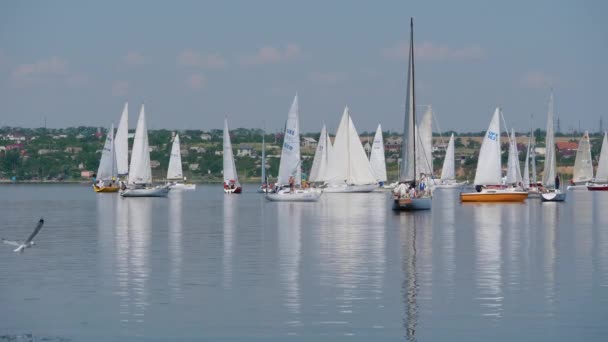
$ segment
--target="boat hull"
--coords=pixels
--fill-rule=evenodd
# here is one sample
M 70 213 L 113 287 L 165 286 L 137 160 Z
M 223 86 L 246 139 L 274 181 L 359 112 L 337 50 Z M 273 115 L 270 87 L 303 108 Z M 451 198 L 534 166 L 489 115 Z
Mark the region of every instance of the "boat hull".
M 168 185 L 171 190 L 195 190 L 196 188 L 196 184 L 188 183 L 174 183 Z
M 119 187 L 117 186 L 106 186 L 98 187 L 97 185 L 93 185 L 93 188 L 96 193 L 115 193 L 119 191 Z
M 460 198 L 461 202 L 523 202 L 528 196 L 528 192 L 518 191 L 511 191 L 491 190 L 486 191 L 482 192 L 460 193 Z
M 541 193 L 541 201 L 544 202 L 561 202 L 565 201 L 566 197 L 566 193 L 559 191 L 549 191 L 551 192 Z
M 127 189 L 120 192 L 121 197 L 167 197 L 170 190 L 168 187 L 157 187 L 153 188 L 143 188 Z
M 224 192 L 228 194 L 241 194 L 242 192 L 242 187 L 238 186 L 240 187 L 232 188 L 224 188 Z
M 608 191 L 608 184 L 591 184 L 587 186 L 587 189 L 591 191 Z
M 394 199 L 393 206 L 393 211 L 409 211 L 426 210 L 430 210 L 432 206 L 432 197 L 423 197 L 421 198 L 404 198 Z
M 303 191 L 299 190 L 294 192 L 285 191 L 281 191 L 277 193 L 269 193 L 264 197 L 268 200 L 272 202 L 314 202 L 318 201 L 323 192 L 319 191 L 313 191 L 305 190 Z
M 378 184 L 368 184 L 366 185 L 347 185 L 333 186 L 329 186 L 322 188 L 323 192 L 330 193 L 368 193 L 373 191 L 378 188 Z

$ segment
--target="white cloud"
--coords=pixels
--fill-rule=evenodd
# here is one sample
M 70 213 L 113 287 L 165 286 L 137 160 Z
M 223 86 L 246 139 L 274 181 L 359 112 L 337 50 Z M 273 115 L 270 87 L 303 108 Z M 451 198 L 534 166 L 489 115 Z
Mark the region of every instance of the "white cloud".
M 11 76 L 13 81 L 18 85 L 22 85 L 52 77 L 67 75 L 67 61 L 58 57 L 52 57 L 47 59 L 43 59 L 33 63 L 27 64 L 20 64 L 14 69 Z
M 182 66 L 195 67 L 205 67 L 213 69 L 217 69 L 225 67 L 227 64 L 226 60 L 219 54 L 215 53 L 211 54 L 203 54 L 199 52 L 195 51 L 191 49 L 186 49 L 177 56 L 177 63 Z
M 324 84 L 336 84 L 344 80 L 345 76 L 341 73 L 332 71 L 324 72 L 315 71 L 310 73 L 308 77 L 312 82 Z
M 552 77 L 542 72 L 536 71 L 531 71 L 523 75 L 520 80 L 520 85 L 525 88 L 532 89 L 546 89 L 550 87 L 555 85 L 556 80 Z
M 112 96 L 120 97 L 125 96 L 128 94 L 129 87 L 129 83 L 127 81 L 121 80 L 120 81 L 116 81 L 112 84 L 111 89 Z
M 301 49 L 299 45 L 291 43 L 284 48 L 268 46 L 260 48 L 255 54 L 244 56 L 240 58 L 240 63 L 244 65 L 272 64 L 283 63 L 293 60 L 301 55 Z
M 487 52 L 480 46 L 475 44 L 468 46 L 454 48 L 446 45 L 429 42 L 423 42 L 423 43 L 415 45 L 415 57 L 420 60 L 429 61 L 463 60 L 478 60 L 484 58 Z M 403 60 L 407 60 L 409 56 L 409 43 L 405 42 L 399 42 L 391 47 L 383 49 L 383 56 L 388 59 Z
M 146 63 L 144 56 L 140 53 L 136 51 L 130 51 L 122 58 L 123 62 L 129 65 L 142 65 Z
M 191 74 L 187 80 L 187 82 L 188 86 L 193 89 L 200 89 L 204 87 L 205 85 L 205 77 L 201 74 Z

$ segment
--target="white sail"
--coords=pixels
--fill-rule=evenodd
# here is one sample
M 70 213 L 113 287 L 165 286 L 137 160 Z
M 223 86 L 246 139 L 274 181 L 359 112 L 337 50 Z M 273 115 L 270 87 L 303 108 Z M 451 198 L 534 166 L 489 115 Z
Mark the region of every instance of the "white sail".
M 370 163 L 375 176 L 377 182 L 386 182 L 387 178 L 385 156 L 383 137 L 381 125 L 379 124 L 375 133 L 370 156 Z
M 556 166 L 556 157 L 554 137 L 554 126 L 553 122 L 554 112 L 553 95 L 551 92 L 549 103 L 549 107 L 547 119 L 547 127 L 545 143 L 546 144 L 545 157 L 545 161 L 543 179 L 543 186 L 550 188 L 555 186 Z
M 502 180 L 501 173 L 500 127 L 500 108 L 496 108 L 490 124 L 482 142 L 478 160 L 474 183 L 476 185 L 493 185 L 500 184 Z
M 452 133 L 447 147 L 444 161 L 442 169 L 441 178 L 442 181 L 455 180 L 455 159 L 454 155 L 455 151 L 454 140 L 454 134 Z
M 531 179 L 531 183 L 536 185 L 537 183 L 536 159 L 536 153 L 535 149 L 536 145 L 535 138 L 532 134 L 531 136 L 532 142 L 531 141 L 530 154 L 530 165 Z
M 129 174 L 128 149 L 128 103 L 129 102 L 125 103 L 114 140 L 118 175 L 123 176 Z
M 591 154 L 591 148 L 589 139 L 589 135 L 587 131 L 585 131 L 582 138 L 580 139 L 576 155 L 574 167 L 573 172 L 573 181 L 578 183 L 579 182 L 584 183 L 592 180 L 593 176 L 593 168 Z
M 170 157 L 168 169 L 167 174 L 167 180 L 183 180 L 183 175 L 181 158 L 180 141 L 179 136 L 180 135 L 176 134 L 173 142 Z
M 309 177 L 309 182 L 322 182 L 326 180 L 325 174 L 326 175 L 329 159 L 328 151 L 331 146 L 331 142 L 328 135 L 325 124 L 324 124 L 321 131 L 318 142 L 313 161 Z
M 114 128 L 113 123 L 108 132 L 102 152 L 98 169 L 96 176 L 96 179 L 101 180 L 110 180 L 114 179 L 117 175 L 116 158 L 114 140 Z
M 238 177 L 235 163 L 234 158 L 233 151 L 230 139 L 230 135 L 228 127 L 227 117 L 224 122 L 223 141 L 223 172 L 224 180 L 227 181 L 234 180 L 237 185 L 238 183 Z
M 415 151 L 414 147 L 415 141 L 415 109 L 413 63 L 414 65 L 414 58 L 413 33 L 410 41 L 409 58 L 408 63 L 407 84 L 405 110 L 405 117 L 403 137 L 402 148 L 402 160 L 399 181 L 404 182 L 408 182 L 415 181 L 416 177 L 415 160 Z
M 424 114 L 416 132 L 416 174 L 417 177 L 423 173 L 428 176 L 433 175 L 432 139 L 432 108 L 429 106 Z
M 142 104 L 137 124 L 131 156 L 130 170 L 128 180 L 128 184 L 148 184 L 152 182 L 148 137 L 146 123 L 144 105 Z
M 595 181 L 597 183 L 608 183 L 608 137 L 606 132 L 605 132 L 601 149 L 598 165 Z
M 506 181 L 507 184 L 518 184 L 522 181 L 522 177 L 520 169 L 519 154 L 517 147 L 515 133 L 513 129 L 512 130 L 511 138 L 509 142 L 509 148 L 508 163 Z
M 522 181 L 524 189 L 528 189 L 530 186 L 530 171 L 529 167 L 530 163 L 530 156 L 531 144 L 532 136 L 531 133 L 528 141 L 526 154 L 524 168 L 523 177 Z
M 330 157 L 330 162 L 328 174 L 328 182 L 345 183 L 349 185 L 362 185 L 375 184 L 376 180 L 362 144 L 351 117 L 350 117 L 348 107 L 345 107 L 341 121 L 337 131 Z
M 299 112 L 298 95 L 296 95 L 289 110 L 288 117 L 285 128 L 284 140 L 281 155 L 277 184 L 282 185 L 288 185 L 290 176 L 295 178 L 295 184 L 301 184 L 300 138 L 299 131 Z

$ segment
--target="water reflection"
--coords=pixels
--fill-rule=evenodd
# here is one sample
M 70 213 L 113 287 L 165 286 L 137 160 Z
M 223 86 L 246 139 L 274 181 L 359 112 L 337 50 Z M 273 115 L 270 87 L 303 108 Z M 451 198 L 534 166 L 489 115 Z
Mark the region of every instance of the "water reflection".
M 283 302 L 290 316 L 285 323 L 290 327 L 297 327 L 302 325 L 300 318 L 300 287 L 299 283 L 300 277 L 299 272 L 301 253 L 301 237 L 302 203 L 295 203 L 281 202 L 277 204 L 277 209 L 280 214 L 277 217 L 279 265 L 281 283 L 285 289 L 284 301 Z M 295 334 L 293 331 L 288 333 Z
M 441 210 L 441 220 L 438 220 L 442 223 L 440 227 L 442 238 L 442 248 L 445 278 L 443 282 L 448 291 L 448 299 L 452 299 L 454 295 L 454 279 L 456 266 L 455 257 L 455 236 L 456 232 L 455 224 L 456 220 L 455 216 L 456 204 L 459 200 L 456 196 L 457 192 L 453 192 L 452 196 L 448 195 L 447 191 L 443 191 L 441 196 L 437 197 Z
M 116 279 L 118 283 L 118 295 L 120 299 L 120 310 L 121 322 L 128 323 L 143 323 L 148 300 L 147 284 L 149 276 L 149 258 L 151 223 L 151 216 L 152 198 L 139 198 L 135 199 L 117 199 L 117 210 L 115 231 L 116 259 Z
M 478 298 L 482 311 L 482 316 L 487 316 L 500 319 L 502 315 L 502 309 L 503 299 L 501 267 L 502 263 L 501 256 L 501 240 L 502 218 L 501 216 L 503 207 L 495 204 L 481 204 L 475 207 L 475 242 L 477 250 L 476 257 L 476 266 L 477 284 L 479 291 Z
M 182 252 L 182 192 L 177 191 L 169 196 L 169 223 L 168 221 L 169 233 L 168 241 L 169 247 L 170 265 L 169 284 L 171 291 L 177 298 L 182 298 L 181 294 Z
M 229 288 L 232 286 L 233 268 L 233 250 L 235 223 L 236 215 L 238 215 L 238 211 L 236 207 L 238 203 L 238 195 L 224 195 L 223 216 L 223 246 L 222 269 L 223 273 L 222 282 L 224 288 Z
M 430 212 L 422 212 L 414 214 L 406 213 L 400 213 L 399 217 L 400 231 L 400 239 L 402 255 L 402 269 L 403 273 L 402 292 L 404 298 L 405 314 L 403 321 L 405 332 L 405 338 L 409 341 L 417 341 L 417 331 L 419 316 L 419 306 L 418 302 L 420 289 L 418 264 L 421 257 L 417 240 L 421 239 L 419 234 L 426 230 L 432 229 L 431 222 L 432 217 Z M 431 282 L 428 287 L 432 286 Z
M 544 278 L 545 297 L 548 307 L 547 311 L 551 314 L 555 311 L 555 273 L 556 251 L 556 233 L 558 217 L 558 210 L 561 206 L 561 203 L 547 202 L 549 203 L 542 203 L 543 232 L 542 237 L 543 251 L 543 267 L 545 279 Z

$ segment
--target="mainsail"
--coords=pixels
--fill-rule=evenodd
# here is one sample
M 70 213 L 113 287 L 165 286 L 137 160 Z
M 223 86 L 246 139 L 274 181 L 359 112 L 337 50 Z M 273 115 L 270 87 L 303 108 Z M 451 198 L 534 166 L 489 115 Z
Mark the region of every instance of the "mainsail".
M 146 123 L 144 105 L 142 104 L 137 124 L 131 157 L 130 171 L 128 179 L 128 184 L 148 184 L 152 182 L 148 137 Z
M 516 139 L 514 129 L 512 129 L 511 140 L 510 138 L 509 145 L 508 166 L 507 170 L 506 183 L 509 184 L 518 184 L 522 182 L 522 178 L 519 159 L 519 152 L 517 148 Z
M 454 154 L 455 150 L 454 141 L 454 134 L 452 133 L 447 147 L 441 175 L 441 180 L 444 181 L 455 180 L 455 158 Z
M 531 142 L 532 138 L 532 134 L 530 134 L 528 141 L 526 154 L 524 167 L 523 178 L 522 182 L 523 184 L 523 188 L 527 190 L 530 186 L 530 172 L 529 168 L 530 160 Z
M 474 183 L 476 185 L 493 185 L 500 184 L 502 180 L 501 173 L 500 127 L 500 122 L 499 118 L 501 112 L 500 108 L 496 108 L 490 124 L 482 142 L 478 160 Z
M 386 182 L 387 178 L 385 158 L 383 137 L 381 125 L 379 124 L 376 131 L 373 142 L 370 157 L 370 163 L 375 176 L 377 182 Z
M 232 147 L 230 139 L 230 135 L 228 127 L 227 119 L 226 117 L 224 122 L 223 141 L 223 172 L 224 180 L 230 181 L 233 180 L 238 184 L 238 177 L 235 164 Z
M 299 112 L 298 95 L 296 95 L 293 101 L 289 112 L 285 130 L 283 145 L 281 155 L 277 184 L 281 185 L 285 185 L 289 184 L 289 178 L 294 176 L 295 184 L 301 184 L 300 159 L 300 145 L 299 122 Z
M 128 149 L 128 101 L 124 106 L 115 137 L 114 142 L 115 145 L 117 169 L 118 175 L 123 176 L 129 174 Z
M 545 143 L 546 144 L 545 155 L 545 161 L 543 179 L 543 185 L 549 188 L 555 186 L 556 166 L 556 157 L 554 137 L 554 126 L 553 122 L 554 112 L 553 93 L 551 93 L 549 103 L 549 107 L 547 119 L 547 127 Z
M 102 152 L 100 162 L 96 176 L 96 179 L 101 180 L 110 180 L 114 179 L 117 175 L 117 170 L 115 149 L 114 138 L 114 128 L 113 123 L 108 132 Z
M 329 163 L 329 153 L 331 146 L 331 142 L 328 135 L 325 124 L 324 124 L 321 131 L 316 149 L 314 158 L 309 177 L 309 182 L 323 182 L 327 180 L 326 178 L 327 170 Z
M 587 182 L 592 180 L 593 176 L 593 169 L 591 155 L 591 148 L 589 139 L 589 135 L 587 131 L 585 131 L 582 138 L 580 139 L 576 155 L 574 167 L 573 172 L 573 181 L 582 183 Z
M 183 180 L 182 164 L 181 160 L 180 141 L 179 136 L 180 135 L 176 134 L 173 142 L 170 157 L 168 169 L 167 174 L 167 180 Z
M 595 183 L 608 183 L 608 137 L 605 131 L 599 159 L 597 171 L 595 179 Z
M 416 177 L 423 173 L 428 176 L 432 176 L 433 172 L 432 139 L 432 110 L 430 106 L 428 106 L 427 110 L 423 116 L 416 132 L 417 139 L 416 142 Z
M 416 142 L 415 135 L 416 124 L 415 117 L 415 105 L 414 82 L 414 59 L 413 24 L 411 33 L 408 65 L 407 82 L 405 109 L 405 117 L 403 137 L 402 148 L 402 164 L 399 180 L 401 182 L 411 182 L 416 180 L 416 161 L 415 146 Z

